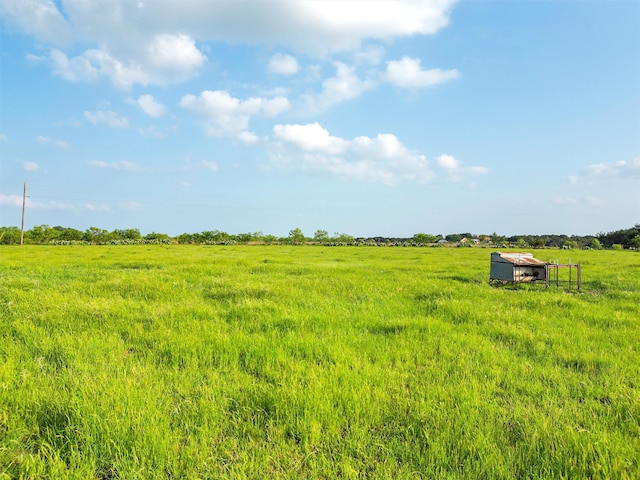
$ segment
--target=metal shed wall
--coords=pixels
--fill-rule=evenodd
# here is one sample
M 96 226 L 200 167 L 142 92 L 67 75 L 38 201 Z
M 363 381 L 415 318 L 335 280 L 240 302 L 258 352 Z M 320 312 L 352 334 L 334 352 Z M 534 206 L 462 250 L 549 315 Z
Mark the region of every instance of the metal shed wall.
M 528 253 L 511 253 L 493 252 L 491 255 L 490 280 L 496 280 L 512 282 L 526 282 L 546 279 L 546 263 L 534 258 L 532 254 Z

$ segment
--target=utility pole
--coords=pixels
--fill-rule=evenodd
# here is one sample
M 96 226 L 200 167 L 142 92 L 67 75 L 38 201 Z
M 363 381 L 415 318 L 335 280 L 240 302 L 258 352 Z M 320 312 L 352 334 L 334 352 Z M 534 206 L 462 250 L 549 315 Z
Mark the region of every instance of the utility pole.
M 20 245 L 23 245 L 24 241 L 24 218 L 25 214 L 26 198 L 26 181 L 24 182 L 23 193 L 22 213 L 21 234 L 20 241 Z

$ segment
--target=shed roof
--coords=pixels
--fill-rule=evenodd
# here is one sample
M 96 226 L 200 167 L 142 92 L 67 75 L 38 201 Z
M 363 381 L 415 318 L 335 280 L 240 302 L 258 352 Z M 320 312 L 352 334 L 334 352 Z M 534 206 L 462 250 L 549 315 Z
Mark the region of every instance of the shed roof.
M 523 252 L 493 252 L 492 255 L 492 262 L 509 263 L 516 265 L 521 265 L 542 266 L 548 263 L 534 258 L 532 254 Z

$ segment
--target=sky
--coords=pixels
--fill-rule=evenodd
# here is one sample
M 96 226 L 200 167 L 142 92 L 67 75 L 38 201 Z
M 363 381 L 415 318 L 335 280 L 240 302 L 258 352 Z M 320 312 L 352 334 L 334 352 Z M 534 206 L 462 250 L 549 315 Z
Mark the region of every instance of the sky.
M 259 232 L 283 237 L 297 227 L 310 237 L 319 229 L 334 235 L 409 237 L 417 233 L 532 234 L 593 234 L 629 228 L 640 221 L 640 0 L 93 0 L 0 0 L 0 226 L 20 226 L 24 181 L 27 187 L 25 229 L 44 224 L 85 230 L 92 226 L 109 230 L 130 228 L 173 235 L 218 230 L 234 234 Z

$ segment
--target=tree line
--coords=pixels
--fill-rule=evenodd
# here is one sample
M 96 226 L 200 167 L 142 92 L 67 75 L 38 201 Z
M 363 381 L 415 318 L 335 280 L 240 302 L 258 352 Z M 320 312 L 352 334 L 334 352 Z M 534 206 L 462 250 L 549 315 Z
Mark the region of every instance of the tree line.
M 490 246 L 498 248 L 541 248 L 600 249 L 604 248 L 621 249 L 640 249 L 640 223 L 634 227 L 610 232 L 584 236 L 570 235 L 527 235 L 505 236 L 494 233 L 489 235 L 466 232 L 443 235 L 439 234 L 418 233 L 409 238 L 399 237 L 357 237 L 344 233 L 329 234 L 326 230 L 318 230 L 310 237 L 304 234 L 300 228 L 294 228 L 285 238 L 260 232 L 233 234 L 218 230 L 205 231 L 197 233 L 186 233 L 173 237 L 166 234 L 153 232 L 144 235 L 136 228 L 108 230 L 92 227 L 83 231 L 68 227 L 41 225 L 32 227 L 24 232 L 24 244 L 56 244 L 60 245 L 81 244 L 117 245 L 138 244 L 196 244 L 213 245 L 246 244 L 291 244 L 295 245 L 310 244 L 335 245 L 440 246 Z M 0 227 L 0 245 L 20 244 L 21 232 L 18 227 Z

